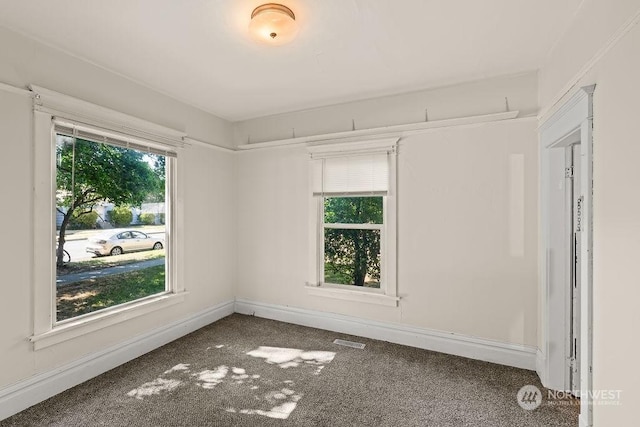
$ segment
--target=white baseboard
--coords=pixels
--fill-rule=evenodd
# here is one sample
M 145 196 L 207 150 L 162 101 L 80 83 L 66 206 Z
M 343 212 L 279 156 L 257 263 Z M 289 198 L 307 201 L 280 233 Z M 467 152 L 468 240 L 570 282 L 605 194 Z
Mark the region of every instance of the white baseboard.
M 235 312 L 321 329 L 390 342 L 499 364 L 536 371 L 536 349 L 532 347 L 505 343 L 461 335 L 436 331 L 399 324 L 385 323 L 336 314 L 255 302 L 241 299 L 237 299 L 235 305 Z
M 546 357 L 539 348 L 536 353 L 536 372 L 543 386 L 547 388 L 546 369 Z
M 104 350 L 84 357 L 62 367 L 35 376 L 26 380 L 0 390 L 0 421 L 48 398 L 127 362 L 233 313 L 234 309 L 234 301 L 228 301 L 171 324 L 167 325 Z

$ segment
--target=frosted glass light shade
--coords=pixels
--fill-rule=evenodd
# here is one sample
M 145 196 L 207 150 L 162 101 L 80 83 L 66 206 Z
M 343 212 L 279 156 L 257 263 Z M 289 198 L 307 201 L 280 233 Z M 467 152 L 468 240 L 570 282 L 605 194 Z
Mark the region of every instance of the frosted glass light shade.
M 289 42 L 296 36 L 298 29 L 294 14 L 290 9 L 283 5 L 274 3 L 268 3 L 255 8 L 251 16 L 251 21 L 249 25 L 249 32 L 254 39 L 262 43 L 273 45 L 281 45 Z

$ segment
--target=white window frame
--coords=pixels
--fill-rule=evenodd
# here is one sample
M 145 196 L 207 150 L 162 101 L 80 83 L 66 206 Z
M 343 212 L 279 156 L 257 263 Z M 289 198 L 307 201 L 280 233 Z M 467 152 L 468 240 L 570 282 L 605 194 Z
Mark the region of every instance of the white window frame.
M 383 196 L 383 224 L 331 224 L 328 228 L 380 229 L 381 271 L 380 288 L 363 288 L 359 286 L 324 283 L 324 230 L 326 226 L 324 222 L 324 197 L 351 197 L 348 193 L 343 195 L 313 195 L 314 177 L 310 166 L 309 241 L 309 279 L 305 286 L 309 295 L 397 307 L 399 299 L 397 294 L 397 145 L 399 138 L 383 139 L 347 143 L 321 144 L 308 147 L 311 156 L 331 157 L 373 153 L 386 150 L 389 163 L 388 192 Z
M 84 126 L 134 143 L 173 152 L 179 157 L 186 134 L 115 111 L 111 110 L 40 87 L 31 86 L 34 96 L 34 146 L 33 259 L 33 333 L 29 338 L 36 351 L 131 319 L 184 301 L 185 295 L 182 267 L 182 222 L 178 214 L 181 210 L 180 200 L 177 196 L 182 193 L 177 158 L 167 157 L 167 208 L 166 263 L 167 267 L 165 292 L 59 322 L 56 319 L 55 211 L 56 179 L 56 164 L 54 119 L 80 127 Z

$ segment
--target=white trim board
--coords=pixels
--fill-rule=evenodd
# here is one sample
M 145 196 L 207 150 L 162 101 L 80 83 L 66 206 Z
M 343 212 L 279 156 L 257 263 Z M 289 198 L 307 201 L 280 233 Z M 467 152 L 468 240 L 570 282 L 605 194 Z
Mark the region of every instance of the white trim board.
M 517 119 L 520 111 L 508 111 L 506 112 L 464 117 L 406 124 L 394 125 L 373 128 L 361 129 L 355 129 L 348 131 L 336 132 L 261 142 L 242 144 L 237 147 L 239 151 L 266 148 L 271 148 L 283 146 L 305 144 L 312 143 L 344 141 L 354 138 L 387 137 L 400 137 L 444 127 L 455 127 L 475 124 L 488 123 L 497 121 Z
M 232 314 L 234 310 L 234 301 L 227 301 L 183 319 L 131 339 L 117 345 L 81 358 L 66 365 L 35 376 L 0 390 L 0 421 L 44 400 L 125 363 L 205 326 Z
M 572 368 L 569 364 L 569 338 L 571 331 L 571 310 L 570 302 L 571 270 L 573 266 L 572 253 L 566 250 L 567 244 L 573 238 L 574 226 L 564 216 L 570 209 L 557 198 L 568 193 L 564 183 L 559 187 L 553 181 L 562 176 L 566 165 L 566 148 L 575 143 L 580 143 L 580 193 L 583 201 L 581 207 L 582 225 L 580 233 L 580 275 L 581 281 L 579 293 L 580 337 L 579 365 L 580 388 L 583 397 L 580 402 L 580 425 L 588 426 L 592 424 L 592 369 L 593 245 L 593 97 L 595 85 L 582 87 L 539 127 L 540 179 L 539 289 L 543 297 L 539 310 L 542 321 L 542 343 L 539 372 L 542 383 L 545 387 L 556 390 L 571 390 L 570 373 Z M 565 238 L 561 245 L 551 238 L 560 234 Z
M 175 148 L 185 148 L 184 138 L 188 135 L 184 132 L 155 123 L 86 101 L 35 85 L 30 85 L 30 89 L 33 93 L 34 103 L 34 110 L 44 112 L 79 125 L 87 125 L 107 131 L 113 131 L 155 142 Z
M 343 315 L 270 304 L 260 303 L 242 299 L 237 299 L 235 305 L 235 312 L 310 327 L 390 342 L 403 345 L 495 363 L 530 370 L 536 370 L 536 349 L 528 346 L 504 343 L 495 341 L 404 325 L 367 320 Z
M 27 89 L 22 88 L 0 82 L 0 90 L 5 92 L 17 94 L 21 95 L 30 96 L 32 95 L 32 92 Z
M 539 349 L 537 349 L 536 356 L 536 372 L 541 381 L 542 385 L 547 384 L 546 373 L 546 358 L 543 352 Z
M 188 144 L 192 144 L 198 146 L 215 150 L 230 153 L 234 153 L 238 150 L 231 148 L 227 147 L 219 143 L 207 142 L 186 136 L 184 141 Z
M 158 129 L 163 129 L 168 130 L 184 140 L 185 146 L 189 146 L 191 144 L 203 147 L 232 153 L 238 151 L 234 148 L 230 148 L 220 143 L 209 142 L 203 141 L 190 137 L 185 133 L 156 124 L 143 119 L 136 118 L 132 116 L 127 116 L 143 122 Z M 65 98 L 72 98 L 65 95 L 36 86 L 32 86 L 32 89 L 28 89 L 11 85 L 0 81 L 0 91 L 34 97 L 38 94 L 38 90 L 42 93 L 46 93 L 47 98 L 53 96 L 54 98 L 58 95 Z M 69 103 L 69 99 L 66 99 L 65 103 Z M 110 110 L 103 107 L 99 107 L 105 110 Z M 116 115 L 125 114 L 116 112 Z M 80 100 L 75 100 L 78 102 L 85 102 Z M 71 105 L 75 102 L 71 101 Z

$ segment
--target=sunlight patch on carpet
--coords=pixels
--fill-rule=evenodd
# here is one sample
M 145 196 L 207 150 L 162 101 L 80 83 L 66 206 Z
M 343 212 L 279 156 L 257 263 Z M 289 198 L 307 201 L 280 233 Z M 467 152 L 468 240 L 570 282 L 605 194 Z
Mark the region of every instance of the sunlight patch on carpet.
M 228 373 L 228 367 L 223 365 L 218 367 L 213 370 L 205 370 L 198 373 L 192 374 L 192 376 L 197 377 L 200 382 L 196 384 L 206 389 L 210 389 L 221 383 Z
M 211 369 L 203 369 L 206 365 L 192 371 L 192 364 L 180 363 L 164 371 L 160 377 L 128 392 L 127 396 L 141 400 L 154 395 L 170 392 L 181 386 L 196 386 L 206 390 L 219 389 L 216 393 L 235 395 L 244 394 L 239 403 L 240 407 L 229 406 L 224 411 L 237 414 L 262 416 L 277 419 L 287 419 L 296 408 L 304 393 L 296 391 L 294 380 L 287 379 L 276 385 L 267 373 L 274 370 L 254 361 L 259 373 L 249 372 L 245 368 L 223 364 Z M 268 364 L 284 369 L 295 369 L 303 375 L 319 375 L 323 368 L 334 359 L 336 353 L 327 351 L 308 351 L 297 349 L 273 347 L 259 347 L 256 349 L 239 355 L 226 349 L 222 353 L 223 360 L 226 356 L 228 361 L 250 357 L 262 359 Z M 254 402 L 244 407 L 249 400 Z M 216 356 L 216 360 L 221 361 L 220 356 Z
M 156 380 L 143 384 L 139 387 L 128 392 L 127 395 L 131 397 L 135 397 L 137 399 L 142 400 L 146 397 L 159 394 L 163 392 L 168 392 L 178 387 L 182 382 L 178 380 L 173 379 L 169 379 L 157 378 Z
M 263 396 L 263 398 L 270 406 L 273 405 L 270 409 L 266 410 L 260 409 L 244 409 L 238 410 L 234 408 L 230 408 L 226 409 L 227 412 L 238 413 L 249 415 L 258 415 L 278 419 L 287 419 L 291 413 L 295 410 L 298 402 L 302 397 L 302 393 L 297 393 L 293 390 L 288 388 L 281 388 L 283 389 L 270 391 Z
M 178 364 L 176 365 L 170 369 L 164 372 L 164 376 L 165 375 L 169 374 L 173 372 L 183 371 L 188 372 L 189 370 L 189 364 Z
M 283 403 L 282 405 L 276 406 L 267 411 L 255 409 L 244 409 L 239 412 L 243 414 L 254 415 L 259 415 L 279 419 L 287 419 L 289 416 L 295 409 L 297 405 L 297 400 Z M 302 396 L 293 396 L 298 399 Z
M 336 354 L 335 352 L 323 351 L 306 351 L 298 349 L 271 347 L 266 347 L 262 346 L 257 349 L 248 352 L 247 355 L 258 358 L 264 358 L 268 364 L 276 364 L 284 369 L 293 367 L 297 367 L 302 363 L 323 365 L 332 361 Z

